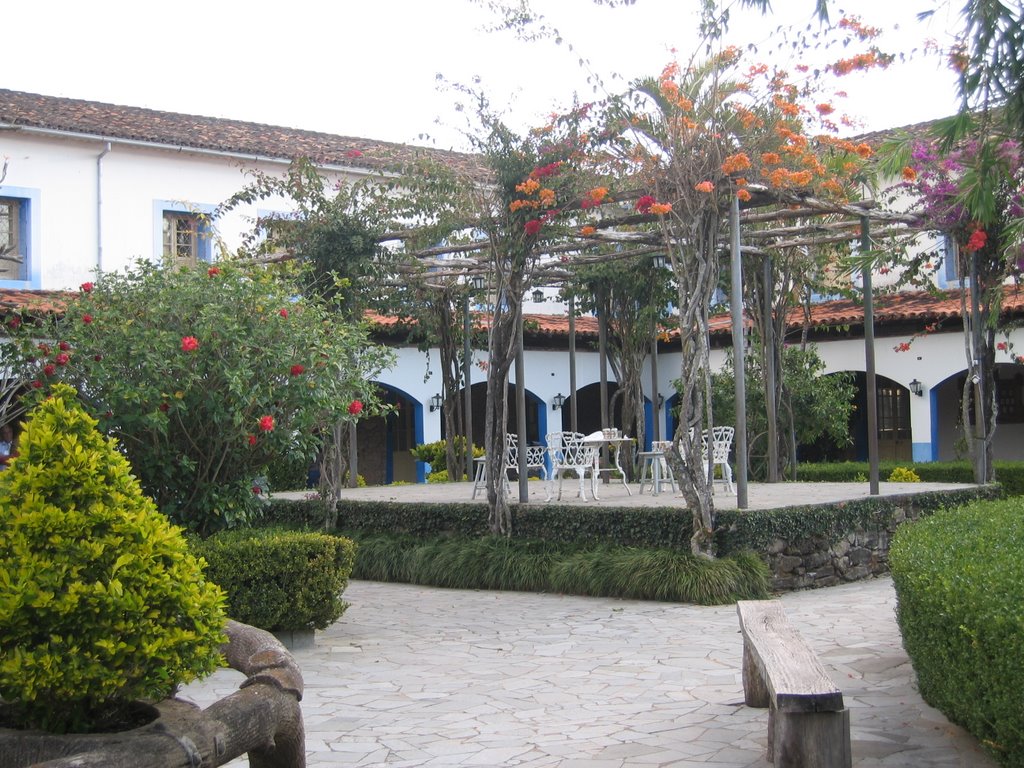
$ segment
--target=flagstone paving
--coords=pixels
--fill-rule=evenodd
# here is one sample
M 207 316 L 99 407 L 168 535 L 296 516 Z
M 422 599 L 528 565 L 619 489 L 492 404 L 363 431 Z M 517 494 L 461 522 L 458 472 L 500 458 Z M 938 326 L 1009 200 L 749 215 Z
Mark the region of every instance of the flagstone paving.
M 742 644 L 734 605 L 717 607 L 545 594 L 448 590 L 408 585 L 353 581 L 344 596 L 352 605 L 340 620 L 316 636 L 315 648 L 295 651 L 306 685 L 303 705 L 309 766 L 463 767 L 580 768 L 671 767 L 766 768 L 767 711 L 744 706 L 740 671 Z M 995 768 L 974 739 L 920 699 L 895 621 L 895 595 L 889 577 L 829 588 L 781 595 L 788 615 L 815 649 L 841 690 L 850 713 L 855 768 Z M 184 688 L 181 696 L 204 706 L 236 689 L 242 675 L 223 669 L 207 680 Z M 248 765 L 244 756 L 230 765 Z

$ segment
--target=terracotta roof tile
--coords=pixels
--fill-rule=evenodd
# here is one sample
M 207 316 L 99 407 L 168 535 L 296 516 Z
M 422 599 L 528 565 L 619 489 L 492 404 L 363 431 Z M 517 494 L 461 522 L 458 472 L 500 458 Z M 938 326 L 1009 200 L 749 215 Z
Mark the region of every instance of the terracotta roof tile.
M 486 175 L 480 159 L 477 155 L 234 120 L 190 115 L 0 89 L 0 124 L 38 128 L 98 137 L 143 142 L 285 160 L 307 157 L 317 163 L 375 170 L 381 170 L 409 161 L 424 153 L 447 165 L 477 177 Z

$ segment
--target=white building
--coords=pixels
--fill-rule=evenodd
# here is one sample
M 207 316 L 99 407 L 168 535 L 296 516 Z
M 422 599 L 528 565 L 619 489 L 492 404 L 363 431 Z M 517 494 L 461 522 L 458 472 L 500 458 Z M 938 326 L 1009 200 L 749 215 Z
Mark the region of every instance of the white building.
M 351 179 L 378 174 L 388 161 L 427 151 L 468 170 L 480 167 L 474 156 L 244 122 L 200 117 L 0 90 L 0 154 L 7 158 L 6 175 L 0 185 L 0 250 L 5 244 L 19 260 L 0 258 L 0 309 L 25 302 L 25 292 L 73 289 L 99 271 L 122 270 L 138 259 L 210 260 L 216 258 L 213 239 L 204 237 L 202 216 L 247 184 L 246 171 L 282 173 L 294 157 L 310 157 L 328 176 Z M 959 386 L 966 368 L 958 301 L 905 294 L 880 300 L 875 329 L 881 457 L 921 461 L 952 459 L 958 455 Z M 440 393 L 439 377 L 424 377 L 427 371 L 439 369 L 437 355 L 403 345 L 382 326 L 381 338 L 398 346 L 397 365 L 379 383 L 390 401 L 401 405 L 396 416 L 364 422 L 360 429 L 360 471 L 371 482 L 422 479 L 423 467 L 417 467 L 406 449 L 441 438 L 440 412 L 430 410 L 431 399 Z M 543 441 L 545 433 L 567 427 L 571 397 L 566 318 L 541 312 L 552 305 L 526 304 L 526 311 L 538 310 L 525 337 L 528 440 Z M 862 311 L 847 302 L 830 302 L 816 306 L 816 344 L 830 372 L 865 370 Z M 996 456 L 1024 460 L 1024 370 L 1007 351 L 999 353 L 1000 423 L 996 438 Z M 583 432 L 599 428 L 598 386 L 601 376 L 595 349 L 596 319 L 579 318 L 576 375 L 577 412 Z M 288 209 L 284 201 L 270 200 L 235 210 L 216 225 L 226 248 L 235 249 L 256 215 Z M 678 375 L 678 357 L 669 341 L 658 356 L 658 392 L 669 394 Z M 661 434 L 669 434 L 671 399 L 655 409 Z M 730 334 L 715 332 L 714 362 L 719 365 Z M 857 424 L 852 458 L 865 458 L 863 425 Z M 898 348 L 932 322 L 941 322 L 941 330 L 917 337 L 908 352 Z M 475 409 L 482 409 L 484 374 L 476 368 Z M 1015 295 L 1006 303 L 1010 312 L 1024 315 L 1024 299 Z M 1024 350 L 1024 333 L 1016 330 L 1011 340 Z M 555 408 L 557 394 L 567 398 L 566 407 Z M 919 382 L 920 396 L 909 392 L 912 382 Z

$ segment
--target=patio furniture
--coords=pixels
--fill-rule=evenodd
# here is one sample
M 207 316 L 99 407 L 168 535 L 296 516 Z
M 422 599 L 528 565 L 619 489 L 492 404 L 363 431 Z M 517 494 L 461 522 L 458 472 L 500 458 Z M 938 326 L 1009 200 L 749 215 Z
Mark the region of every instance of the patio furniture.
M 548 477 L 547 464 L 545 460 L 548 449 L 542 445 L 527 445 L 526 450 L 526 471 L 528 472 L 532 469 L 539 469 L 542 479 L 546 481 Z M 514 433 L 506 433 L 505 469 L 518 472 L 519 464 L 518 435 Z
M 610 478 L 616 475 L 626 490 L 628 495 L 633 495 L 626 480 L 626 476 L 621 463 L 621 451 L 623 446 L 632 442 L 632 438 L 622 435 L 618 429 L 607 429 L 594 432 L 584 437 L 584 442 L 597 448 L 598 452 L 595 456 L 595 466 L 594 471 L 597 475 L 603 472 L 609 473 Z M 600 467 L 600 449 L 607 444 L 611 450 L 612 466 Z M 595 491 L 594 498 L 599 500 Z
M 562 479 L 566 471 L 575 473 L 579 481 L 578 496 L 585 501 L 586 497 L 584 480 L 589 472 L 591 480 L 591 490 L 596 500 L 596 466 L 598 451 L 598 444 L 586 443 L 584 434 L 572 432 L 555 432 L 547 435 L 548 451 L 552 465 L 551 473 L 548 479 L 547 501 L 551 500 L 554 481 L 558 480 L 558 500 L 561 500 L 562 490 Z
M 654 441 L 652 445 L 652 450 L 638 453 L 641 460 L 641 468 L 639 493 L 643 495 L 645 484 L 650 486 L 651 495 L 656 496 L 660 493 L 664 484 L 668 483 L 673 492 L 677 491 L 673 473 L 664 458 L 664 451 L 671 445 L 671 441 Z
M 728 493 L 735 495 L 736 491 L 733 482 L 732 471 L 728 461 L 735 430 L 730 426 L 712 427 L 712 439 L 711 464 L 715 467 L 720 467 L 724 487 Z M 703 431 L 702 438 L 702 452 L 704 463 L 708 463 L 707 429 Z

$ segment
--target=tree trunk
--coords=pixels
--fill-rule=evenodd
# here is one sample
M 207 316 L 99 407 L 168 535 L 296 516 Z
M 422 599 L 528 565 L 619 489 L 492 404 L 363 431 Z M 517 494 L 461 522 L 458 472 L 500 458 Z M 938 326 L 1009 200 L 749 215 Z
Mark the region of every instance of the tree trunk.
M 57 735 L 34 731 L 0 730 L 0 748 L 4 768 L 190 768 L 194 766 L 220 766 L 247 752 L 251 768 L 302 768 L 306 765 L 304 728 L 300 705 L 304 687 L 302 675 L 293 657 L 271 633 L 230 620 L 225 630 L 230 641 L 222 648 L 229 666 L 247 676 L 238 691 L 202 710 L 190 703 L 171 698 L 158 704 L 159 718 L 142 727 L 118 733 Z

